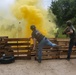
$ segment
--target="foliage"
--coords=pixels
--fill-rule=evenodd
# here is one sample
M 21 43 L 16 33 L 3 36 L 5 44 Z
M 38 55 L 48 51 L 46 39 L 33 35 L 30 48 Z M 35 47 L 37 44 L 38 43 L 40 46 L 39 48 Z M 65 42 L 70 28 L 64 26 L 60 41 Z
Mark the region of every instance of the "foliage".
M 58 38 L 68 38 L 68 36 L 67 35 L 63 35 L 62 33 L 64 29 L 65 28 L 59 28 L 58 32 L 59 32 L 57 39 Z
M 75 26 L 76 22 L 76 0 L 53 0 L 49 8 L 50 11 L 51 9 L 54 14 L 55 16 L 56 14 L 57 21 L 56 22 L 58 26 L 62 26 L 60 25 L 66 24 L 64 23 L 68 20 L 72 20 Z M 49 13 L 50 13 L 50 12 L 49 11 Z

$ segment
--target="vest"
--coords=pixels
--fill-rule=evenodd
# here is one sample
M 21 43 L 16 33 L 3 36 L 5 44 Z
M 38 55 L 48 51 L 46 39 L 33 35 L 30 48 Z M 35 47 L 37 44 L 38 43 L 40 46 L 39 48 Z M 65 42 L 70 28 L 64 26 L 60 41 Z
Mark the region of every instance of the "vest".
M 32 38 L 35 38 L 38 42 L 42 42 L 41 41 L 44 37 L 38 30 L 34 30 L 32 33 Z

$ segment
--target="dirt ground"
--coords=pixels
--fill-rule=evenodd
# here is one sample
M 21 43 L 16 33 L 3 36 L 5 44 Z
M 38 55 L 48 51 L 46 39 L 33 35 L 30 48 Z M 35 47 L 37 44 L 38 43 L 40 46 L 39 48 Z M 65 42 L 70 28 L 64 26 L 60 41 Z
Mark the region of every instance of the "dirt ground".
M 43 60 L 42 63 L 39 63 L 33 59 L 31 60 L 17 60 L 13 63 L 9 64 L 0 64 L 0 75 L 76 75 L 76 59 L 72 59 L 69 61 L 65 60 L 67 59 L 57 60 L 59 59 L 53 60 Z

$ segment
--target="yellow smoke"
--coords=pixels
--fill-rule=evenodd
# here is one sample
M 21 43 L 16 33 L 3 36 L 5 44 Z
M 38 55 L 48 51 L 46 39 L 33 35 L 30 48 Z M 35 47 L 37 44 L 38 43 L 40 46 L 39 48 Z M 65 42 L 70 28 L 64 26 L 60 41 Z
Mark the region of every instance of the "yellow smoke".
M 24 31 L 25 30 L 21 25 L 25 24 L 24 23 L 20 24 L 18 22 L 20 21 L 15 22 L 7 19 L 4 19 L 4 18 L 0 20 L 0 36 L 7 36 L 11 38 L 16 38 L 21 37 L 19 38 L 24 37 L 24 34 L 22 34 Z
M 54 34 L 51 33 L 54 32 L 55 28 L 55 24 L 56 23 L 52 22 L 49 23 L 47 16 L 46 18 L 47 14 L 47 11 L 46 11 L 41 8 L 40 9 L 40 5 L 38 8 L 39 2 L 42 0 L 16 0 L 16 2 L 13 8 L 13 14 L 14 14 L 16 18 L 20 20 L 20 19 L 24 19 L 26 23 L 27 24 L 22 26 L 25 27 L 24 33 L 25 37 L 30 37 L 31 33 L 30 27 L 33 23 L 39 31 L 46 36 L 50 37 L 54 37 Z

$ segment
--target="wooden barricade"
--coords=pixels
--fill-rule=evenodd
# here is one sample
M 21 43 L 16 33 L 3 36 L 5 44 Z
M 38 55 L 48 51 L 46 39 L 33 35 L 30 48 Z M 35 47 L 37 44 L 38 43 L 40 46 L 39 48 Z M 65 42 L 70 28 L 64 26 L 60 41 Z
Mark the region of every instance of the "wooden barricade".
M 26 59 L 31 59 L 31 52 L 30 43 L 30 39 L 28 38 L 6 38 L 3 40 L 7 41 L 7 45 L 11 46 L 12 51 L 13 50 L 15 58 Z
M 58 59 L 59 57 L 59 52 L 57 48 L 55 47 L 48 46 L 44 46 L 42 50 L 42 59 Z M 52 43 L 56 43 L 56 39 L 54 38 L 49 38 L 49 39 Z M 37 56 L 38 51 L 37 53 L 38 48 L 37 46 L 35 59 L 38 59 L 38 54 Z
M 42 51 L 42 59 L 58 59 L 67 58 L 68 49 L 69 43 L 69 39 L 55 38 L 49 38 L 51 42 L 52 42 L 62 47 L 57 48 L 54 48 L 49 46 L 45 46 Z M 72 58 L 76 58 L 76 47 L 74 46 L 72 50 L 71 57 Z M 37 52 L 36 50 L 36 55 L 35 59 L 37 59 Z M 37 47 L 37 49 L 38 49 L 38 48 Z
M 71 39 L 65 39 L 57 38 L 56 41 L 57 39 L 57 44 L 61 46 L 62 47 L 58 48 L 59 52 L 60 52 L 59 56 L 61 57 L 59 58 L 67 58 L 68 49 L 69 45 L 69 40 Z M 72 49 L 71 58 L 76 58 L 76 48 L 75 45 Z
M 0 36 L 0 57 L 4 54 L 5 50 L 4 48 L 6 41 L 3 40 L 6 38 L 8 38 L 8 36 Z
M 15 58 L 20 59 L 31 59 L 31 56 L 35 56 L 35 59 L 38 59 L 38 54 L 37 56 L 38 51 L 37 53 L 38 47 L 37 45 L 36 51 L 35 49 L 33 52 L 32 47 L 33 49 L 33 45 L 30 44 L 30 38 L 8 38 L 7 36 L 3 36 L 1 37 L 0 38 L 0 58 L 2 55 L 1 54 L 5 53 L 7 55 L 11 55 L 11 54 L 15 56 Z M 50 41 L 56 44 L 62 46 L 58 48 L 54 47 L 55 48 L 48 46 L 44 46 L 42 52 L 42 59 L 56 59 L 67 58 L 67 55 L 69 43 L 69 39 L 55 38 L 49 38 Z M 71 58 L 76 58 L 76 47 L 74 46 L 72 50 Z

